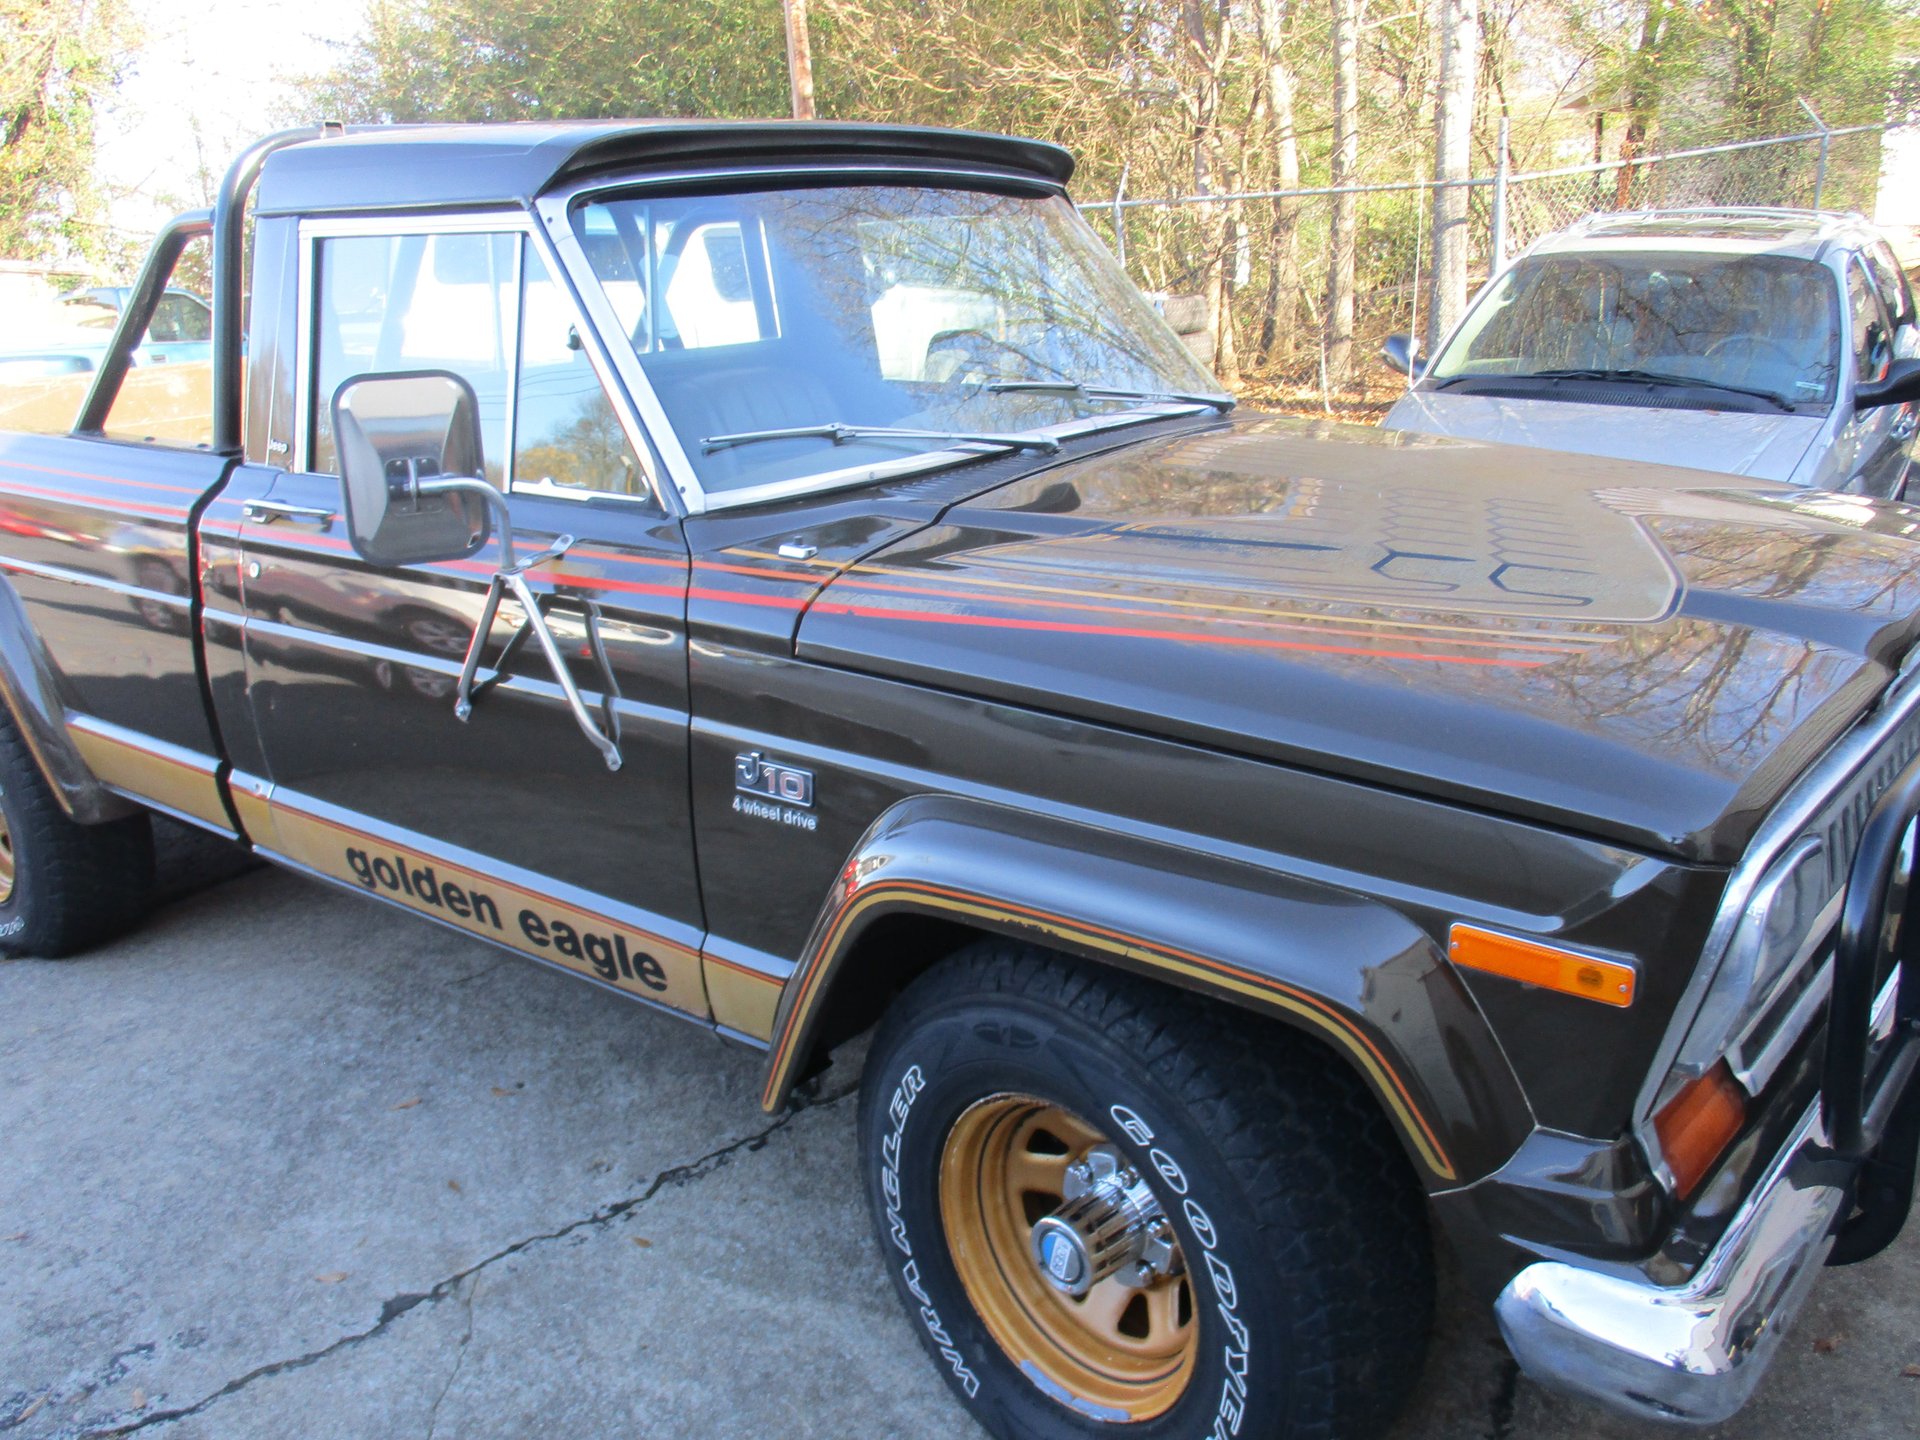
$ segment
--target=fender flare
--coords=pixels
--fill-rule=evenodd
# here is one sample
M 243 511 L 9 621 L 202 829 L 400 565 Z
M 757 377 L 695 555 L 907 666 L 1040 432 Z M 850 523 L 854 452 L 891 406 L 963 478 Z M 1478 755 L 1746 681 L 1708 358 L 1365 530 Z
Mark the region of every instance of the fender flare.
M 93 773 L 68 734 L 60 679 L 11 582 L 0 577 L 0 698 L 41 774 L 65 814 L 79 824 L 101 823 L 137 813 L 140 808 L 107 788 Z
M 1190 849 L 973 800 L 925 795 L 900 802 L 875 821 L 842 868 L 780 1001 L 771 1038 L 762 1104 L 771 1112 L 784 1106 L 835 995 L 843 964 L 868 928 L 888 915 L 907 913 L 961 921 L 1218 998 L 1309 1032 L 1348 1062 L 1374 1093 L 1429 1190 L 1449 1189 L 1496 1170 L 1534 1128 L 1532 1113 L 1495 1037 L 1434 939 L 1405 915 L 1376 899 Z

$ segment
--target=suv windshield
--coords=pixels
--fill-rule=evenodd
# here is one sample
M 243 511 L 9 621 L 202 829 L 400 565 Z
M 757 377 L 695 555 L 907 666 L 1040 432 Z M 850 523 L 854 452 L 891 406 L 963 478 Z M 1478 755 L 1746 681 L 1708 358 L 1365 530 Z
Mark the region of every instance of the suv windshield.
M 1520 261 L 1484 295 L 1426 375 L 1427 383 L 1466 389 L 1478 377 L 1599 379 L 1629 371 L 1643 378 L 1691 381 L 1731 393 L 1755 392 L 1796 408 L 1825 409 L 1833 400 L 1839 367 L 1837 296 L 1831 273 L 1815 262 L 1765 254 L 1718 254 L 1693 251 L 1612 251 L 1586 254 L 1549 254 Z
M 703 196 L 595 199 L 574 209 L 573 224 L 591 266 L 705 490 L 737 493 L 803 478 L 857 480 L 877 467 L 951 448 L 956 436 L 1032 438 L 1033 432 L 1131 418 L 1219 390 L 1064 199 L 918 187 L 852 186 Z

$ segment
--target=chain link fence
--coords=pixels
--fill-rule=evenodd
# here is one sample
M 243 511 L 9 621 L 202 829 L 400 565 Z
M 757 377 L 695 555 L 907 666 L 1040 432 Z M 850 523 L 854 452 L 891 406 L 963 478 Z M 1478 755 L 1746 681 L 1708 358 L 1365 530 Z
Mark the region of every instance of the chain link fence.
M 1385 408 L 1407 383 L 1376 360 L 1386 336 L 1429 330 L 1432 181 L 1410 176 L 1404 181 L 1348 187 L 1161 197 L 1122 194 L 1079 207 L 1106 236 L 1135 281 L 1155 296 L 1197 352 L 1262 406 L 1368 416 Z M 1874 210 L 1886 124 L 1800 134 L 1525 172 L 1498 171 L 1459 183 L 1469 189 L 1469 266 L 1472 288 L 1529 244 L 1592 213 L 1659 208 L 1746 206 Z M 1328 310 L 1335 209 L 1350 204 L 1355 245 L 1353 320 L 1342 365 L 1341 328 Z M 1230 325 L 1203 299 L 1217 273 Z

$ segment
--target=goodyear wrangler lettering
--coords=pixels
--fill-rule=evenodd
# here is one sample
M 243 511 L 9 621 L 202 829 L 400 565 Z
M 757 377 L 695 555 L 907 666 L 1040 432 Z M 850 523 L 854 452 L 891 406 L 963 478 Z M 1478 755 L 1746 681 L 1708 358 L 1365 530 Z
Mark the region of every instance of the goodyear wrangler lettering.
M 471 928 L 507 933 L 500 906 L 492 895 L 470 884 L 462 884 L 439 874 L 432 864 L 411 860 L 400 854 L 377 854 L 351 846 L 344 851 L 347 868 L 363 889 L 405 897 L 421 907 L 453 916 Z M 654 992 L 669 988 L 665 970 L 658 958 L 629 944 L 627 936 L 615 927 L 604 933 L 525 906 L 514 917 L 514 926 L 527 946 L 588 965 L 601 978 L 610 982 L 633 981 Z

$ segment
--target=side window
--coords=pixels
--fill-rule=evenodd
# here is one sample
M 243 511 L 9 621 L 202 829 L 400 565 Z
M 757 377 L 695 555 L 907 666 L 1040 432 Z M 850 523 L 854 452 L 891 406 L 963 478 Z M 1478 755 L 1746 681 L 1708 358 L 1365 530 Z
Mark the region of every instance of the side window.
M 1878 295 L 1857 258 L 1847 266 L 1848 302 L 1851 324 L 1855 377 L 1863 382 L 1881 378 L 1892 355 L 1890 326 Z
M 1913 322 L 1913 302 L 1906 277 L 1887 243 L 1880 240 L 1861 252 L 1887 315 L 1896 326 Z
M 537 254 L 527 251 L 520 327 L 520 358 L 513 467 L 514 486 L 545 483 L 570 489 L 645 496 L 651 493 L 614 410 L 577 336 L 568 300 Z
M 474 388 L 480 411 L 485 478 L 504 488 L 509 374 L 517 340 L 520 237 L 512 233 L 329 237 L 318 241 L 313 375 L 310 390 L 312 449 L 309 468 L 318 473 L 338 473 L 331 424 L 331 400 L 343 382 L 362 375 L 437 370 L 458 374 Z
M 184 448 L 206 448 L 212 441 L 211 325 L 207 312 L 189 297 L 165 294 L 134 350 L 135 363 L 129 368 L 104 422 L 104 434 L 113 439 Z M 211 242 L 202 237 L 188 243 L 175 267 L 175 275 L 208 273 L 211 263 Z M 197 323 L 183 328 L 180 306 L 192 305 L 200 311 Z M 98 350 L 103 358 L 110 332 L 99 333 Z

